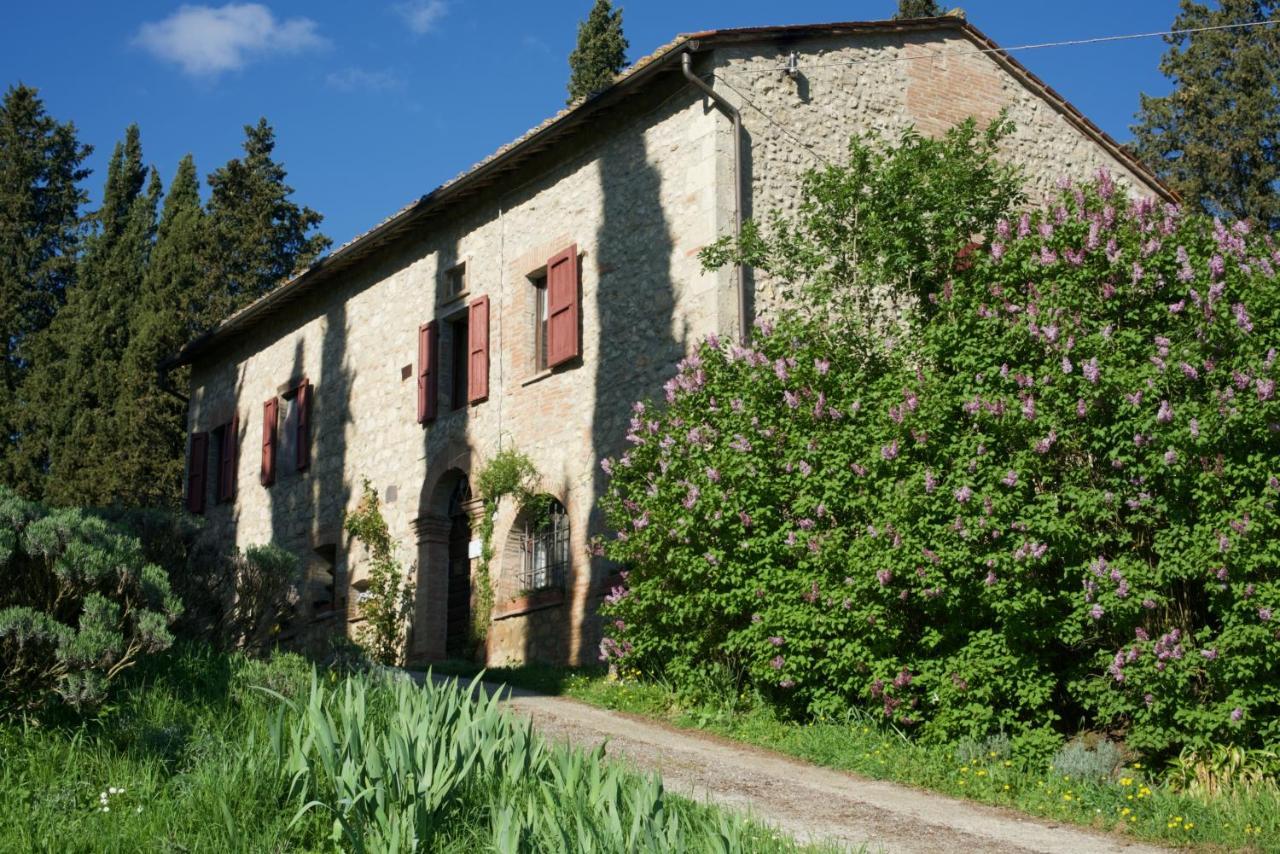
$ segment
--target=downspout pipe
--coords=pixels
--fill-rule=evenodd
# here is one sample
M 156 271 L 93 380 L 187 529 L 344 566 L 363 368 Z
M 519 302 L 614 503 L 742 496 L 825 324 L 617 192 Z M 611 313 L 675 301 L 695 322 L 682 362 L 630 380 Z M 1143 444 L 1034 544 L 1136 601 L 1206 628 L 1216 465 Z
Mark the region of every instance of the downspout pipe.
M 190 402 L 188 397 L 177 391 L 172 385 L 170 373 L 172 366 L 169 359 L 157 366 L 157 385 L 160 390 L 184 404 L 189 406 Z
M 687 50 L 682 53 L 682 71 L 685 78 L 708 97 L 733 123 L 733 165 L 735 212 L 734 234 L 735 244 L 740 243 L 742 232 L 742 222 L 744 205 L 743 196 L 742 154 L 743 150 L 741 113 L 731 103 L 692 71 L 692 53 Z M 751 327 L 748 318 L 748 309 L 743 266 L 740 260 L 735 266 L 735 280 L 740 338 L 744 344 L 750 340 Z

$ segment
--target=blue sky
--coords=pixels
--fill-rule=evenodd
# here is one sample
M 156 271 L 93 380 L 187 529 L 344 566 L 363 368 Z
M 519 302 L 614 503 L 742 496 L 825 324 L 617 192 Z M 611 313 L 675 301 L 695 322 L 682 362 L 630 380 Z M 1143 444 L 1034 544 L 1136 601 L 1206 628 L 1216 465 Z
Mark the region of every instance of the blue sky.
M 193 152 L 201 176 L 238 153 L 244 126 L 265 115 L 277 130 L 278 148 L 298 200 L 325 214 L 324 231 L 339 244 L 458 173 L 562 107 L 568 54 L 592 0 L 388 0 L 185 4 L 144 0 L 126 3 L 50 0 L 6 9 L 0 84 L 26 83 L 40 89 L 50 112 L 61 120 L 75 120 L 83 140 L 96 146 L 88 188 L 97 199 L 108 153 L 131 121 L 140 125 L 145 156 L 167 183 L 183 153 Z M 1160 95 L 1169 87 L 1156 68 L 1165 43 L 1154 39 L 1020 52 L 1018 58 L 1116 138 L 1126 141 L 1140 91 Z M 885 18 L 897 8 L 895 0 L 718 0 L 623 0 L 624 22 L 633 60 L 683 32 L 724 27 Z M 970 20 L 1003 46 L 1167 29 L 1176 15 L 1177 0 L 1034 2 L 1023 0 L 971 0 L 962 4 Z

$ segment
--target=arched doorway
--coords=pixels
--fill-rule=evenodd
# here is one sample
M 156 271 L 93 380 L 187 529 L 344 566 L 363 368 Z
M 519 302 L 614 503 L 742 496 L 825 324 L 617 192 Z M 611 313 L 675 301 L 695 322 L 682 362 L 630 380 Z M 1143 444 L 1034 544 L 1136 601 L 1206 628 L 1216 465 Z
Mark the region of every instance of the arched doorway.
M 470 545 L 472 538 L 470 516 L 467 510 L 467 503 L 472 498 L 468 480 L 463 476 L 458 479 L 450 495 L 448 509 L 449 526 L 447 574 L 445 651 L 448 657 L 468 657 L 471 652 L 471 568 Z

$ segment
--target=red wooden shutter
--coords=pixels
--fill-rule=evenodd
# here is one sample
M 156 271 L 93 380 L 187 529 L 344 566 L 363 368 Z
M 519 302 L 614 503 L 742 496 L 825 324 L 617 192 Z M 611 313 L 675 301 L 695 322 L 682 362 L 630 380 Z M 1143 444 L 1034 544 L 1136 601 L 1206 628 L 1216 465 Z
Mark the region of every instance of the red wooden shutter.
M 485 400 L 489 393 L 489 296 L 480 296 L 469 305 L 469 333 L 468 398 L 470 403 L 475 403 Z
M 301 472 L 308 468 L 310 460 L 310 423 L 312 395 L 312 385 L 304 378 L 297 390 L 296 401 L 297 408 L 296 439 L 296 469 Z
M 260 473 L 260 481 L 263 486 L 270 486 L 274 483 L 275 475 L 275 463 L 278 422 L 278 399 L 274 396 L 264 403 L 262 454 Z
M 188 511 L 194 514 L 204 513 L 206 485 L 206 470 L 208 451 L 208 434 L 204 432 L 196 432 L 191 435 L 189 448 L 188 475 L 186 503 Z
M 418 378 L 418 423 L 425 423 L 435 419 L 437 414 L 438 368 L 438 321 L 432 321 L 419 327 Z
M 581 352 L 579 336 L 579 291 L 577 249 L 574 244 L 553 257 L 547 263 L 548 340 L 547 355 L 548 367 L 554 367 L 578 357 Z

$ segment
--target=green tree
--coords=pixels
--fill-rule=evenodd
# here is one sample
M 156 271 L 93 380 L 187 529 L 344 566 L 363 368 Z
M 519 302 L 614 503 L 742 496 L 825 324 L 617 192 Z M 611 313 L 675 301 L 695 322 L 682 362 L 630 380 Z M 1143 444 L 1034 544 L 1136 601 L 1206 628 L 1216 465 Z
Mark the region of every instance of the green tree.
M 211 195 L 207 211 L 210 240 L 207 271 L 211 279 L 211 300 L 202 323 L 208 326 L 273 289 L 279 283 L 311 263 L 329 247 L 332 241 L 321 233 L 312 233 L 324 219 L 321 214 L 307 207 L 300 207 L 290 199 L 293 189 L 285 183 L 286 170 L 271 157 L 275 147 L 275 132 L 263 117 L 256 125 L 245 126 L 244 158 L 233 159 L 207 177 Z
M 1280 26 L 1239 26 L 1235 28 L 1166 36 L 1170 48 L 1161 60 L 1160 69 L 1174 84 L 1173 92 L 1163 97 L 1142 96 L 1137 125 L 1133 127 L 1137 152 L 1190 203 L 1213 215 L 1252 218 L 1272 231 L 1280 227 Z M 1222 0 L 1218 8 L 1185 0 L 1173 25 L 1175 29 L 1245 25 L 1276 19 L 1280 6 L 1275 0 Z
M 174 353 L 207 323 L 210 302 L 203 265 L 207 252 L 206 222 L 199 194 L 199 181 L 192 156 L 183 157 L 165 200 L 157 234 L 130 325 L 130 336 L 119 367 L 118 389 L 111 421 L 112 434 L 120 440 L 113 459 L 121 495 L 131 497 L 131 503 L 153 506 L 176 505 L 179 500 L 183 466 L 185 405 L 160 387 L 158 367 L 161 361 Z M 185 385 L 185 373 L 171 377 L 172 384 L 179 389 Z
M 116 435 L 111 428 L 119 386 L 120 372 L 155 232 L 157 207 L 161 193 L 159 177 L 143 165 L 139 129 L 131 125 L 110 159 L 102 206 L 92 217 L 93 231 L 87 240 L 74 285 L 67 290 L 67 302 L 33 346 L 36 364 L 24 389 L 23 454 L 35 470 L 46 472 L 43 493 L 45 500 L 57 504 L 102 504 L 132 500 L 123 490 L 115 460 L 127 438 Z
M 0 106 L 0 480 L 20 485 L 24 493 L 35 492 L 37 475 L 23 464 L 16 448 L 21 439 L 18 397 L 20 388 L 31 368 L 30 340 L 47 327 L 63 303 L 68 285 L 73 280 L 77 253 L 84 232 L 80 209 L 88 197 L 78 184 L 90 174 L 81 165 L 92 149 L 79 143 L 74 123 L 59 123 L 47 114 L 36 89 L 20 85 L 8 89 Z
M 896 19 L 903 19 L 941 16 L 944 12 L 935 0 L 898 0 L 898 10 L 894 17 Z
M 588 18 L 579 25 L 577 45 L 569 58 L 571 73 L 568 88 L 570 103 L 611 86 L 614 78 L 626 65 L 625 53 L 629 45 L 622 31 L 622 9 L 614 9 L 610 0 L 596 0 Z

